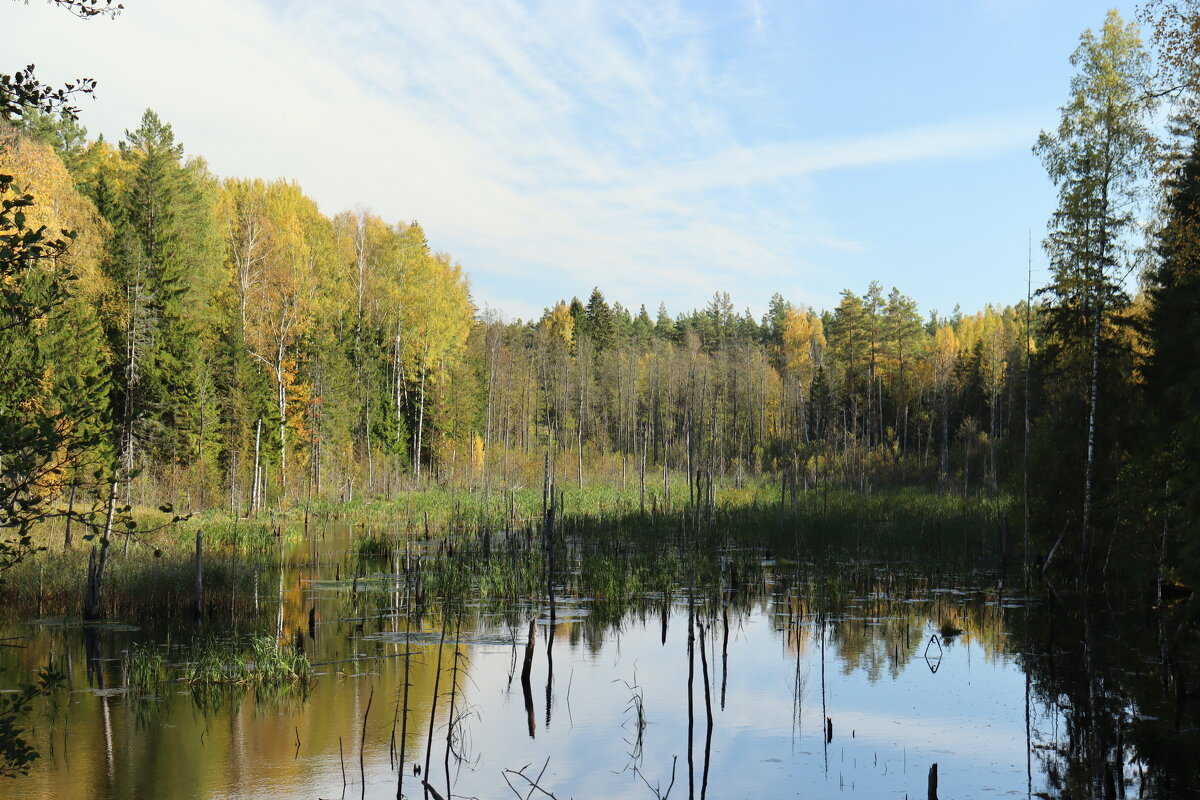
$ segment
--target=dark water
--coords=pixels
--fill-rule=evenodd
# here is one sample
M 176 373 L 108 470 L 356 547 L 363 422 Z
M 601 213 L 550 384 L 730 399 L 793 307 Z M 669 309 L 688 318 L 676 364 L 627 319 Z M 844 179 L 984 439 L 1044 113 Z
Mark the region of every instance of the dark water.
M 701 797 L 927 797 L 931 765 L 937 764 L 939 797 L 1191 797 L 1200 794 L 1191 627 L 1180 610 L 1157 611 L 1106 595 L 1068 599 L 1041 585 L 1022 597 L 985 572 L 935 573 L 909 565 L 781 563 L 756 558 L 757 569 L 721 570 L 721 584 L 600 602 L 572 593 L 565 577 L 556 592 L 553 623 L 546 596 L 516 603 L 469 600 L 452 616 L 431 596 L 418 603 L 390 560 L 351 567 L 348 530 L 330 530 L 322 541 L 293 541 L 282 552 L 281 567 L 258 580 L 259 617 L 206 619 L 204 635 L 232 639 L 266 631 L 303 645 L 318 675 L 308 690 L 194 690 L 170 683 L 152 696 L 128 688 L 129 651 L 136 642 L 154 644 L 170 662 L 186 658 L 193 631 L 136 619 L 93 629 L 58 619 L 9 626 L 24 647 L 0 651 L 7 685 L 49 662 L 68 673 L 69 687 L 37 706 L 29 738 L 43 755 L 28 776 L 0 784 L 0 796 L 39 798 L 275 798 L 396 797 L 402 747 L 406 797 L 422 795 L 412 764 L 430 762 L 425 777 L 443 797 L 526 797 L 533 781 L 557 798 Z M 528 692 L 521 679 L 530 620 L 536 623 Z M 407 736 L 401 737 L 406 668 L 408 677 Z

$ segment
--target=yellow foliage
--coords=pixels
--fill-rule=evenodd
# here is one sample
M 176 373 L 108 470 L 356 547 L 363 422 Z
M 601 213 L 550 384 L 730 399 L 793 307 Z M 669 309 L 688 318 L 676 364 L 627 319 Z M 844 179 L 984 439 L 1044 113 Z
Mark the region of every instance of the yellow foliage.
M 474 307 L 470 300 L 467 282 L 460 265 L 452 262 L 447 254 L 422 254 L 410 260 L 404 271 L 400 287 L 402 328 L 406 333 L 403 350 L 410 374 L 427 373 L 441 375 L 448 359 L 457 357 L 464 349 L 474 317 Z
M 312 391 L 312 384 L 301 379 L 295 358 L 287 358 L 284 362 L 284 383 L 288 400 L 287 425 L 295 434 L 298 439 L 305 440 L 311 435 L 307 426 L 309 410 L 313 402 Z
M 931 355 L 931 365 L 935 384 L 940 391 L 944 392 L 948 389 L 953 376 L 953 371 L 959 355 L 960 347 L 958 338 L 953 328 L 949 325 L 942 325 L 935 332 L 933 349 Z
M 13 175 L 20 190 L 35 196 L 35 205 L 24 210 L 27 226 L 33 229 L 45 226 L 51 238 L 61 237 L 64 230 L 73 231 L 76 235 L 59 265 L 67 267 L 78 278 L 77 289 L 85 300 L 99 306 L 113 295 L 113 286 L 100 267 L 107 239 L 112 233 L 111 227 L 98 212 L 91 201 L 76 191 L 75 182 L 51 147 L 24 139 L 12 128 L 0 130 L 0 173 Z
M 1148 320 L 1151 312 L 1151 301 L 1145 293 L 1139 292 L 1133 299 L 1127 312 L 1127 316 L 1138 324 L 1120 326 L 1118 330 L 1119 334 L 1128 337 L 1134 358 L 1133 378 L 1135 383 L 1142 384 L 1145 379 L 1144 370 L 1153 352 L 1151 343 L 1146 333 Z
M 783 330 L 783 347 L 786 365 L 791 372 L 799 377 L 804 387 L 808 387 L 822 362 L 826 341 L 821 318 L 810 309 L 800 309 L 792 307 L 787 310 Z
M 574 332 L 575 322 L 568 305 L 560 300 L 545 318 L 542 323 L 549 333 L 561 337 L 563 341 L 569 345 L 574 343 Z
M 314 231 L 318 234 L 321 216 L 314 201 L 304 195 L 294 182 L 276 181 L 267 186 L 262 208 L 262 219 L 267 245 L 247 294 L 246 339 L 252 350 L 277 371 L 283 368 L 283 358 L 292 346 L 311 325 L 318 277 Z
M 476 471 L 482 473 L 484 467 L 485 457 L 485 449 L 483 439 L 477 434 L 472 434 L 471 465 Z

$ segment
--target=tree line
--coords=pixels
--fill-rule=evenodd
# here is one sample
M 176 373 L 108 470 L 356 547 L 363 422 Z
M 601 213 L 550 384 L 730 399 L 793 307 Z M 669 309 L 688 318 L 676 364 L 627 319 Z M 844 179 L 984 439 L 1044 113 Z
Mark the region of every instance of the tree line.
M 672 317 L 661 304 L 655 317 L 606 302 L 602 290 L 549 307 L 538 321 L 509 321 L 474 306 L 463 271 L 448 254 L 433 252 L 418 223 L 390 224 L 363 210 L 325 216 L 295 182 L 215 177 L 200 158 L 186 158 L 170 126 L 151 111 L 116 145 L 92 140 L 74 120 L 31 111 L 4 131 L 4 164 L 37 199 L 29 220 L 76 234 L 61 260 L 72 272 L 73 288 L 52 324 L 33 324 L 5 335 L 5 407 L 56 410 L 81 377 L 104 387 L 71 425 L 101 427 L 107 434 L 67 459 L 56 477 L 60 489 L 97 464 L 117 464 L 134 499 L 199 507 L 227 505 L 236 514 L 289 504 L 309 492 L 346 498 L 387 492 L 405 479 L 511 479 L 513 458 L 528 468 L 548 446 L 569 456 L 580 480 L 589 459 L 622 458 L 626 463 L 721 475 L 750 475 L 790 468 L 803 482 L 835 467 L 841 481 L 879 480 L 884 473 L 948 479 L 977 460 L 978 480 L 994 482 L 999 472 L 996 444 L 1011 430 L 1026 330 L 1023 306 L 922 318 L 913 299 L 873 282 L 861 295 L 846 290 L 835 310 L 817 312 L 774 295 L 763 318 L 736 311 L 727 293 L 717 293 L 705 308 Z

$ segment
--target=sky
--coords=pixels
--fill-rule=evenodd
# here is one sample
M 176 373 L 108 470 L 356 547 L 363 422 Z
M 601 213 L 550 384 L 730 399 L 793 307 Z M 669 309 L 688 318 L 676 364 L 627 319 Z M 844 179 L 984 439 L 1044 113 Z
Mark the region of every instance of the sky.
M 718 290 L 758 316 L 776 291 L 795 304 L 831 309 L 844 288 L 862 294 L 873 279 L 915 298 L 924 313 L 1023 300 L 1032 238 L 1034 287 L 1046 277 L 1040 245 L 1057 195 L 1031 148 L 1040 130 L 1056 127 L 1072 73 L 1069 58 L 1085 28 L 1099 28 L 1110 6 L 1132 20 L 1137 6 L 1076 0 L 929 0 L 921 2 L 810 0 L 493 0 L 203 0 L 128 0 L 117 19 L 78 20 L 60 9 L 34 1 L 0 3 L 6 48 L 2 72 L 34 62 L 42 79 L 56 84 L 84 75 L 99 81 L 95 100 L 83 100 L 81 120 L 91 134 L 119 140 L 149 106 L 170 123 L 189 154 L 203 156 L 217 175 L 295 179 L 328 215 L 348 208 L 368 210 L 391 222 L 419 221 L 434 249 L 448 251 L 469 273 L 474 301 L 511 319 L 539 317 L 544 307 L 600 287 L 610 302 L 678 312 L 704 306 Z

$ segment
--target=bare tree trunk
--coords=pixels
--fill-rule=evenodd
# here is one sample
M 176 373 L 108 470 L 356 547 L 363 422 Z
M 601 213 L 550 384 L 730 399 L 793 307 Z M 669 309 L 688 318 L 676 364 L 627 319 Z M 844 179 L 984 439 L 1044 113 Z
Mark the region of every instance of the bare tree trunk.
M 417 441 L 414 456 L 416 478 L 419 482 L 421 475 L 422 454 L 423 442 L 423 422 L 425 407 L 425 398 L 426 368 L 422 363 L 421 376 L 418 421 Z
M 201 382 L 201 393 L 198 404 L 199 408 L 199 426 L 198 439 L 197 470 L 199 475 L 200 508 L 206 507 L 206 475 L 204 465 L 205 424 L 207 416 L 206 410 L 208 397 L 209 377 L 206 369 Z
M 369 386 L 367 392 L 368 398 L 364 405 L 364 433 L 368 465 L 368 482 L 367 484 L 368 492 L 374 491 L 375 482 L 374 477 L 374 469 L 373 450 L 371 436 L 369 390 Z
M 948 429 L 948 388 L 943 395 L 941 406 L 942 438 L 941 447 L 940 474 L 940 479 L 943 485 L 949 480 L 948 465 L 949 440 Z
M 279 497 L 282 502 L 286 486 L 286 468 L 287 464 L 286 449 L 287 396 L 283 368 L 284 351 L 281 343 L 278 351 L 277 374 L 277 403 L 280 416 L 279 431 L 280 453 L 280 478 Z
M 640 510 L 643 516 L 645 513 L 645 501 L 646 487 L 645 483 L 646 471 L 646 465 L 647 441 L 649 432 L 648 427 L 642 438 L 642 448 L 640 464 Z
M 1031 311 L 1032 241 L 1030 232 L 1028 248 L 1027 301 L 1025 313 L 1025 357 L 1024 362 L 1025 379 L 1023 433 L 1023 550 L 1024 568 L 1028 575 L 1029 563 L 1029 534 L 1030 524 L 1029 501 L 1029 445 L 1030 423 L 1030 373 L 1031 351 Z
M 229 508 L 231 516 L 236 518 L 237 514 L 236 500 L 237 492 L 237 478 L 238 454 L 236 449 L 231 453 L 229 475 L 229 488 L 230 492 L 229 497 L 230 501 Z
M 1093 502 L 1095 467 L 1095 456 L 1098 420 L 1097 416 L 1100 374 L 1101 326 L 1104 307 L 1104 267 L 1107 255 L 1107 235 L 1106 226 L 1102 218 L 1098 231 L 1099 252 L 1095 267 L 1094 300 L 1094 312 L 1091 348 L 1091 370 L 1089 390 L 1089 407 L 1085 472 L 1084 499 L 1081 536 L 1082 558 L 1081 570 L 1082 580 L 1085 584 L 1090 576 L 1092 553 Z M 1108 210 L 1108 176 L 1106 172 L 1102 188 L 1102 209 Z
M 1099 387 L 1100 325 L 1101 307 L 1097 296 L 1097 305 L 1094 316 L 1091 352 L 1091 373 L 1089 391 L 1089 410 L 1087 436 L 1087 450 L 1085 468 L 1085 479 L 1081 542 L 1082 576 L 1085 583 L 1089 576 L 1091 564 L 1095 451 L 1097 424 L 1097 406 Z
M 93 545 L 89 558 L 88 569 L 88 579 L 84 607 L 84 620 L 100 619 L 102 615 L 101 606 L 103 594 L 103 584 L 109 546 L 115 512 L 117 481 L 111 481 L 104 532 L 100 540 L 98 554 L 96 545 Z
M 583 422 L 585 401 L 584 397 L 585 387 L 585 378 L 583 366 L 585 356 L 580 353 L 579 360 L 579 398 L 577 424 L 577 482 L 578 488 L 582 489 L 583 485 L 582 468 L 582 462 L 583 458 L 582 451 L 582 426 Z
M 251 497 L 251 513 L 257 513 L 261 502 L 260 491 L 261 493 L 260 472 L 260 453 L 262 421 L 261 416 L 256 423 L 256 428 L 254 458 Z
M 71 532 L 73 513 L 77 490 L 78 485 L 76 480 L 73 476 L 66 520 L 66 526 L 64 540 L 64 550 L 69 550 L 72 545 L 72 532 Z

